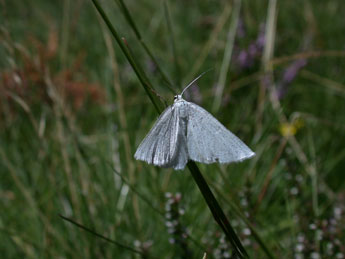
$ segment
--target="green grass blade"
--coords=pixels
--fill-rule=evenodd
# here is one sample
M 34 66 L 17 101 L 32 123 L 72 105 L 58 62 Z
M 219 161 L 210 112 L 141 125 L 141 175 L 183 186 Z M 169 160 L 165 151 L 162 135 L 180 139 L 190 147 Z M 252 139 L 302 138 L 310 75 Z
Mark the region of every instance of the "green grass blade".
M 140 198 L 150 207 L 156 212 L 160 215 L 163 216 L 164 216 L 164 212 L 160 210 L 154 206 L 153 206 L 151 201 L 138 191 L 136 190 L 135 186 L 128 181 L 121 173 L 117 172 L 115 168 L 108 162 L 109 165 L 114 173 L 120 177 L 123 183 L 125 183 L 131 190 L 132 191 Z
M 152 103 L 159 108 L 157 109 L 158 113 L 161 113 L 167 105 L 165 101 L 162 96 L 159 95 L 157 91 L 155 91 L 153 87 L 145 73 L 144 73 L 142 68 L 136 63 L 136 65 L 143 79 L 147 86 L 149 86 L 147 89 L 151 91 L 154 95 L 156 103 Z M 133 55 L 129 45 L 126 39 L 124 38 L 122 38 L 123 42 L 125 43 L 124 45 L 130 57 L 132 57 L 134 61 Z M 145 87 L 144 83 L 143 86 Z
M 267 256 L 267 258 L 275 258 L 265 243 L 265 242 L 260 236 L 253 225 L 250 222 L 237 206 L 236 204 L 226 197 L 219 191 L 215 188 L 216 191 L 223 199 L 225 201 L 230 205 L 232 211 L 240 218 L 241 218 L 250 230 L 254 238 L 260 246 Z
M 260 246 L 267 256 L 267 258 L 275 258 L 268 247 L 267 246 L 258 233 L 254 227 L 249 221 L 231 201 L 229 204 L 234 211 L 245 223 L 251 231 L 252 234 L 254 238 Z
M 177 79 L 177 83 L 180 89 L 182 87 L 181 82 L 181 71 L 179 63 L 178 55 L 176 46 L 174 34 L 169 11 L 168 7 L 167 0 L 165 0 L 164 3 L 164 11 L 165 15 L 164 15 L 166 20 L 170 36 L 170 40 L 173 54 L 175 69 L 175 75 Z
M 217 112 L 220 107 L 223 94 L 225 86 L 227 80 L 227 76 L 229 73 L 229 68 L 230 66 L 235 39 L 236 34 L 239 20 L 242 0 L 238 0 L 234 1 L 234 8 L 232 14 L 231 23 L 229 28 L 227 40 L 224 54 L 222 62 L 221 69 L 218 82 L 217 85 L 214 102 L 213 105 L 213 112 Z
M 127 21 L 134 32 L 135 35 L 146 52 L 156 66 L 159 73 L 167 85 L 169 90 L 175 95 L 176 91 L 174 90 L 173 85 L 167 76 L 163 71 L 158 63 L 158 62 L 149 48 L 143 39 L 127 7 L 123 1 L 124 0 L 117 0 L 116 2 L 119 6 L 123 12 L 124 15 Z
M 129 50 L 128 46 L 120 37 L 114 27 L 111 23 L 108 17 L 101 6 L 100 5 L 97 0 L 91 0 L 112 34 L 126 57 L 144 88 L 149 97 L 156 109 L 158 113 L 162 112 L 164 108 L 164 107 L 163 103 L 159 101 L 159 97 L 157 93 L 154 89 L 152 85 L 147 78 L 147 77 L 144 72 L 140 67 L 135 61 Z
M 213 216 L 216 221 L 220 226 L 225 234 L 227 238 L 230 242 L 234 250 L 234 253 L 241 258 L 249 257 L 246 251 L 234 230 L 231 225 L 225 214 L 221 208 L 205 180 L 196 164 L 193 162 L 189 162 L 188 167 L 202 194 L 205 200 L 211 211 Z
M 61 215 L 59 215 L 62 219 L 92 234 L 95 236 L 115 245 L 119 247 L 141 255 L 143 255 L 145 254 L 140 251 L 135 249 L 127 245 L 125 245 L 117 241 L 113 240 L 98 233 L 93 230 L 88 228 L 81 224 L 71 219 Z

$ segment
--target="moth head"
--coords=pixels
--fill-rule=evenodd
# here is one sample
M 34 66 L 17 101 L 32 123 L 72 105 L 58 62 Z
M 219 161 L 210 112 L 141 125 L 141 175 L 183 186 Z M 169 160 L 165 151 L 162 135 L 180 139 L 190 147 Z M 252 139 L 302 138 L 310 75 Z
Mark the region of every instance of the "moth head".
M 174 102 L 178 101 L 182 99 L 182 95 L 175 95 L 174 98 Z

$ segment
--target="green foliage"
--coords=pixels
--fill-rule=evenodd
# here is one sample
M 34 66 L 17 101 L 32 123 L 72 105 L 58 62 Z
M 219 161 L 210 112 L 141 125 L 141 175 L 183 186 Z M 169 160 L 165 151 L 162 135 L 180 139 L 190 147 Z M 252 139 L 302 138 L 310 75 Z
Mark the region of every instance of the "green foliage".
M 268 9 L 275 1 L 140 1 L 99 1 L 117 32 L 122 49 L 117 44 L 90 0 L 39 1 L 4 1 L 0 3 L 0 55 L 0 211 L 0 253 L 5 258 L 136 258 L 174 258 L 181 257 L 202 258 L 205 251 L 209 258 L 223 258 L 232 251 L 215 221 L 189 171 L 178 172 L 154 167 L 134 160 L 133 153 L 157 117 L 157 113 L 140 83 L 138 76 L 142 78 L 152 99 L 159 103 L 172 104 L 173 94 L 203 71 L 213 67 L 187 94 L 188 100 L 197 102 L 209 111 L 213 109 L 225 49 L 229 42 L 228 36 L 234 4 L 242 2 L 240 16 L 220 108 L 212 114 L 256 152 L 256 157 L 242 163 L 225 166 L 197 164 L 251 258 L 266 258 L 270 254 L 277 258 L 335 258 L 344 254 L 344 195 L 345 93 L 343 16 L 345 6 L 341 0 L 332 0 L 325 3 L 314 1 L 277 1 L 274 20 Z M 62 219 L 62 215 L 121 245 L 116 245 L 89 233 Z M 269 21 L 275 34 L 271 49 L 261 42 Z M 128 62 L 128 54 L 139 69 L 135 72 Z M 135 33 L 130 21 L 129 13 L 140 34 Z M 266 61 L 261 56 L 266 51 L 271 54 Z M 123 246 L 131 247 L 137 254 Z

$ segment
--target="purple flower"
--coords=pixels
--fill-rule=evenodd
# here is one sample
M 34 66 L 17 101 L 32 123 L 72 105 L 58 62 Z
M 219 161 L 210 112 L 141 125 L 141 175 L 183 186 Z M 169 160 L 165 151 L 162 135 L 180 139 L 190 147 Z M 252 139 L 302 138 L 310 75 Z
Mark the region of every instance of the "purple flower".
M 285 96 L 288 90 L 289 86 L 296 77 L 299 71 L 307 64 L 307 60 L 305 59 L 300 59 L 295 61 L 286 68 L 283 74 L 282 80 L 281 81 L 278 85 L 277 92 L 278 98 L 281 99 Z
M 265 32 L 265 26 L 263 24 L 260 26 L 260 30 L 257 38 L 255 43 L 258 49 L 260 49 L 262 51 L 264 49 L 266 37 Z
M 255 41 L 255 43 L 251 43 L 248 48 L 248 54 L 253 57 L 254 57 L 260 54 L 262 50 L 259 48 L 258 47 L 256 43 Z
M 253 62 L 252 61 L 251 59 L 250 61 L 249 54 L 246 50 L 241 50 L 238 55 L 237 57 L 237 61 L 240 67 L 249 67 L 249 64 Z
M 235 52 L 234 56 L 234 60 L 237 66 L 239 66 L 241 69 L 253 67 L 255 59 L 261 56 L 265 43 L 265 35 L 264 28 L 262 25 L 256 39 L 251 43 L 249 45 L 247 49 L 240 49 Z
M 246 31 L 245 24 L 242 18 L 238 20 L 240 21 L 239 22 L 237 28 L 237 35 L 235 35 L 239 38 L 244 38 L 246 35 Z
M 295 78 L 300 69 L 304 67 L 307 63 L 308 62 L 304 59 L 300 59 L 295 61 L 289 66 L 288 66 L 284 73 L 282 81 L 286 84 L 288 84 L 292 82 Z

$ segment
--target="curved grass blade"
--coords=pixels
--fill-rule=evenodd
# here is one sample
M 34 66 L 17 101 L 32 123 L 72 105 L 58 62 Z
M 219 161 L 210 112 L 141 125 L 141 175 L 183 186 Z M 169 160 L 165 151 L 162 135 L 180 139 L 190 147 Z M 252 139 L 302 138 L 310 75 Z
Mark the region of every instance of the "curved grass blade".
M 240 258 L 249 257 L 246 251 L 238 237 L 217 201 L 197 166 L 194 162 L 190 161 L 187 165 L 191 172 L 193 177 L 196 182 L 208 205 L 212 213 L 215 220 L 220 226 L 231 244 L 235 254 Z
M 169 90 L 175 95 L 177 94 L 177 93 L 173 87 L 173 85 L 167 76 L 163 71 L 158 63 L 158 62 L 149 48 L 143 39 L 131 15 L 128 9 L 123 0 L 117 0 L 116 2 L 122 10 L 125 17 L 130 26 L 133 30 L 135 35 L 144 49 L 156 66 L 159 73 L 167 85 Z
M 175 71 L 175 75 L 177 79 L 177 83 L 179 87 L 182 87 L 181 82 L 181 71 L 179 63 L 178 55 L 176 46 L 172 23 L 171 24 L 171 19 L 167 2 L 167 0 L 165 0 L 164 3 L 164 14 L 167 24 L 169 32 L 171 45 L 172 49 L 173 58 L 174 58 Z
M 64 220 L 94 235 L 95 236 L 115 245 L 119 247 L 130 251 L 134 253 L 146 256 L 148 256 L 142 252 L 131 247 L 127 245 L 121 243 L 117 241 L 113 240 L 98 233 L 93 230 L 88 228 L 81 224 L 71 219 L 66 217 L 59 214 L 60 217 Z
M 221 103 L 221 100 L 225 86 L 227 77 L 229 73 L 229 69 L 231 61 L 233 49 L 234 46 L 236 33 L 238 25 L 240 14 L 242 0 L 235 0 L 234 3 L 234 7 L 231 22 L 229 29 L 228 34 L 225 50 L 221 66 L 221 68 L 217 85 L 213 106 L 213 112 L 217 112 L 220 107 Z
M 163 104 L 159 99 L 159 97 L 157 93 L 154 89 L 152 85 L 149 81 L 146 75 L 139 65 L 136 63 L 128 48 L 118 34 L 114 27 L 111 23 L 108 17 L 101 6 L 100 5 L 97 0 L 91 0 L 98 12 L 101 16 L 104 21 L 117 42 L 133 69 L 144 88 L 151 101 L 155 107 L 158 113 L 162 112 L 164 108 L 165 108 Z

